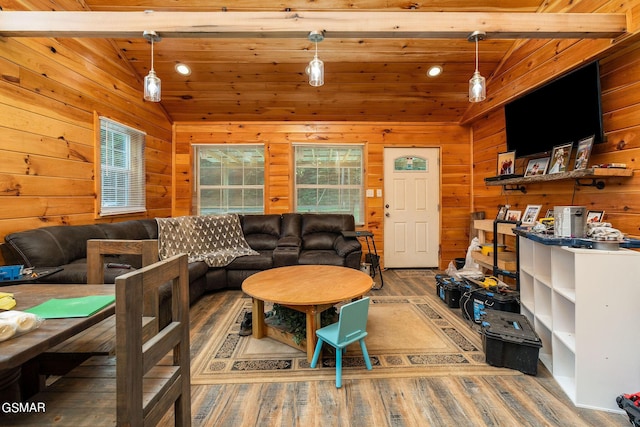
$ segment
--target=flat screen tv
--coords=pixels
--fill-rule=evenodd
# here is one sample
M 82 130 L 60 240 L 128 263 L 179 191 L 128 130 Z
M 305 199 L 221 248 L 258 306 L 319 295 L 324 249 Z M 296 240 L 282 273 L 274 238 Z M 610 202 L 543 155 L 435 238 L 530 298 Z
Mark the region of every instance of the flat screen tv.
M 516 157 L 529 157 L 551 151 L 554 146 L 571 142 L 576 143 L 581 139 L 595 135 L 594 143 L 601 143 L 604 139 L 602 116 L 600 79 L 598 62 L 596 61 L 569 73 L 505 105 L 507 147 L 509 151 L 516 150 Z

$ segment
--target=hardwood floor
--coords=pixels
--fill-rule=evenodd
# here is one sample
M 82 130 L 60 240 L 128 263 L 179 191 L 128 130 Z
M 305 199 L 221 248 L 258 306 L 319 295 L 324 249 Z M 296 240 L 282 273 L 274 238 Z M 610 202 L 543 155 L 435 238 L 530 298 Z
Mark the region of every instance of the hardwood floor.
M 193 426 L 392 426 L 397 427 L 410 426 L 629 426 L 627 415 L 575 408 L 541 363 L 536 376 L 523 375 L 494 377 L 486 376 L 445 376 L 385 379 L 355 380 L 344 382 L 342 389 L 336 389 L 334 381 L 291 382 L 258 384 L 192 385 L 192 412 Z M 209 331 L 214 328 L 232 302 L 243 295 L 240 291 L 224 291 L 204 296 L 191 309 L 191 352 L 193 357 L 205 342 Z M 435 292 L 433 279 L 417 270 L 399 271 L 389 270 L 384 272 L 384 287 L 380 290 L 371 290 L 371 296 L 424 295 Z M 629 393 L 638 390 L 620 390 Z

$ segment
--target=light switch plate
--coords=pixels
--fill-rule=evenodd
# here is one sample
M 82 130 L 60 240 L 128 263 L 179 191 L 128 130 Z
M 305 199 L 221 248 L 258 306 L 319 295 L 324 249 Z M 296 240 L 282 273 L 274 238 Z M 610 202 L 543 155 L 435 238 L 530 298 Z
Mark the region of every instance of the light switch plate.
M 366 192 L 366 196 L 367 198 L 371 198 L 374 197 L 374 190 L 372 189 L 367 189 Z
M 377 197 L 382 197 L 382 189 L 378 189 L 376 190 L 377 192 Z

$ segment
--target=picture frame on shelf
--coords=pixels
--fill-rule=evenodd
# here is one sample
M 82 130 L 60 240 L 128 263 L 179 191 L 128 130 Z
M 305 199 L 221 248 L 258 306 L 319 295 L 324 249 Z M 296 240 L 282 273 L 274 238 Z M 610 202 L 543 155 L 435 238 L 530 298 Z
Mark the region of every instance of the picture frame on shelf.
M 530 159 L 525 170 L 524 176 L 526 177 L 530 176 L 545 175 L 547 170 L 550 159 L 550 157 L 544 157 L 542 158 Z
M 509 221 L 514 221 L 512 222 L 520 221 L 521 216 L 522 212 L 519 210 L 508 210 L 506 213 L 506 220 Z
M 535 224 L 537 218 L 541 210 L 542 205 L 527 205 L 522 218 L 522 225 L 531 225 Z
M 545 218 L 554 218 L 554 209 L 548 209 L 545 215 Z
M 574 170 L 579 170 L 586 169 L 587 167 L 590 156 L 594 142 L 594 136 L 591 136 L 578 141 L 575 161 L 574 164 Z
M 604 211 L 602 210 L 590 210 L 587 212 L 586 223 L 597 223 L 602 222 L 604 215 Z
M 561 173 L 567 171 L 568 165 L 572 150 L 573 144 L 572 142 L 555 146 L 554 147 L 550 159 L 550 163 L 549 174 Z
M 506 214 L 510 207 L 510 205 L 499 205 L 499 209 L 496 218 L 496 220 L 503 220 L 506 218 Z
M 497 176 L 506 175 L 511 175 L 515 173 L 515 151 L 510 151 L 506 152 L 498 153 L 497 169 Z

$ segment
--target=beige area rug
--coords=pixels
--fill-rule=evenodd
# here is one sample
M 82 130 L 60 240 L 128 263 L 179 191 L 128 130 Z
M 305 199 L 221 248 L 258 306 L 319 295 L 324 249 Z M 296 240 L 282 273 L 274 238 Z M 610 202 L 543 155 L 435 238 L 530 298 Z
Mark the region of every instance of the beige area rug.
M 372 372 L 366 370 L 358 343 L 349 347 L 343 362 L 343 379 L 404 377 L 440 375 L 522 375 L 518 371 L 493 367 L 486 364 L 479 333 L 471 328 L 434 295 L 434 297 L 371 297 L 366 342 L 373 368 Z M 251 383 L 327 380 L 335 380 L 335 359 L 328 351 L 324 352 L 322 367 L 311 369 L 304 353 L 270 338 L 256 339 L 250 336 L 241 338 L 238 333 L 244 313 L 251 310 L 251 299 L 242 297 L 234 305 L 227 316 L 212 333 L 209 341 L 194 358 L 192 364 L 192 384 Z

